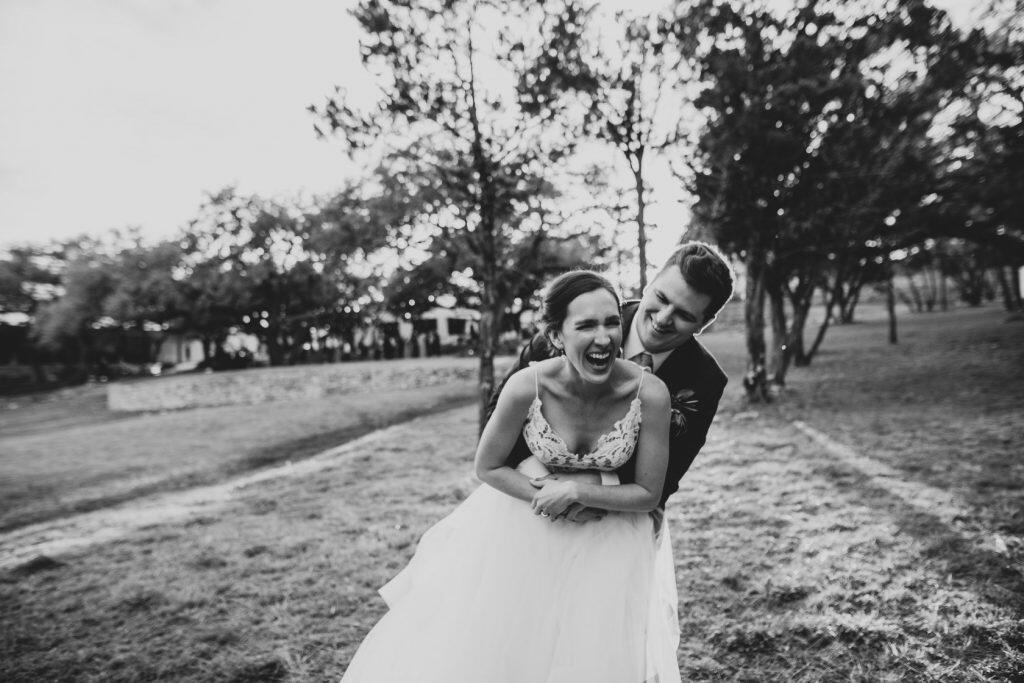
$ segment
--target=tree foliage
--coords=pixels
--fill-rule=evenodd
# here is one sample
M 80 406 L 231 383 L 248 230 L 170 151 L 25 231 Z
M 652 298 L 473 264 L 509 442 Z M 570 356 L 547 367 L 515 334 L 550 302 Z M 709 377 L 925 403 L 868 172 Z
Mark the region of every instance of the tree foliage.
M 367 111 L 356 106 L 345 93 L 338 91 L 321 106 L 310 108 L 319 117 L 321 134 L 336 133 L 345 139 L 351 154 L 376 146 L 382 161 L 375 178 L 381 190 L 374 203 L 384 228 L 394 244 L 410 243 L 470 274 L 476 284 L 481 316 L 479 347 L 481 412 L 494 386 L 493 360 L 503 317 L 537 261 L 549 233 L 559 221 L 549 202 L 557 193 L 550 174 L 573 146 L 560 107 L 549 107 L 542 116 L 523 106 L 512 89 L 542 56 L 522 39 L 537 8 L 521 4 L 456 1 L 441 3 L 415 3 L 368 0 L 352 11 L 365 36 L 361 45 L 364 64 L 374 73 L 381 88 L 381 99 Z
M 563 3 L 545 3 L 548 18 L 541 28 L 542 55 L 523 76 L 518 85 L 521 100 L 529 112 L 544 113 L 568 98 L 584 111 L 579 125 L 584 133 L 607 144 L 618 153 L 628 166 L 634 198 L 640 289 L 646 288 L 648 267 L 646 210 L 650 200 L 646 177 L 653 155 L 664 153 L 683 138 L 687 123 L 679 108 L 683 101 L 682 85 L 687 74 L 674 44 L 672 32 L 665 30 L 666 19 L 658 15 L 630 14 L 621 11 L 610 17 L 601 11 L 600 3 L 586 5 L 569 0 Z
M 919 0 L 886 4 L 805 1 L 783 17 L 743 3 L 699 1 L 673 28 L 681 44 L 687 46 L 704 86 L 697 103 L 709 118 L 700 138 L 694 176 L 695 214 L 727 251 L 740 257 L 747 268 L 746 311 L 748 361 L 752 366 L 768 359 L 773 380 L 782 384 L 790 359 L 809 362 L 803 343 L 803 328 L 814 289 L 824 287 L 834 303 L 851 296 L 850 283 L 862 284 L 864 269 L 886 263 L 890 252 L 935 233 L 926 209 L 935 188 L 935 124 L 953 95 L 960 92 L 975 60 L 970 44 L 952 26 L 944 13 Z M 769 349 L 764 337 L 764 301 L 771 303 L 774 342 Z

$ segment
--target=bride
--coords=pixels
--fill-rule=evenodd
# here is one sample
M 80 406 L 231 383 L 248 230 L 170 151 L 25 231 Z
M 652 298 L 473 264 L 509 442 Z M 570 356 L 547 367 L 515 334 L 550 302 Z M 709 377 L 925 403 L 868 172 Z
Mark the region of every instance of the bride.
M 666 528 L 657 538 L 649 512 L 658 506 L 668 458 L 669 396 L 664 383 L 635 364 L 616 358 L 622 339 L 618 297 L 607 279 L 590 271 L 573 271 L 551 281 L 544 295 L 543 323 L 547 334 L 562 355 L 527 366 L 510 378 L 481 437 L 475 458 L 476 473 L 483 484 L 449 515 L 425 532 L 409 565 L 379 591 L 390 609 L 366 637 L 351 662 L 341 683 L 666 683 L 680 680 L 675 655 L 678 639 L 674 574 Z M 504 461 L 521 432 L 533 454 L 515 470 Z M 576 505 L 609 510 L 602 519 L 581 524 L 570 521 Z M 613 471 L 636 456 L 635 483 L 619 483 Z

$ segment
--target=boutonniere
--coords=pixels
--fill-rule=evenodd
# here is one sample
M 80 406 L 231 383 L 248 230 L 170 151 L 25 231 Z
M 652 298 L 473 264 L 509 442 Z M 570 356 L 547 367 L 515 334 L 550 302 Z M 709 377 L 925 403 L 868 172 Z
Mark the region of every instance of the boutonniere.
M 678 435 L 686 432 L 688 416 L 698 413 L 698 401 L 695 390 L 690 389 L 681 389 L 671 394 L 671 422 L 673 433 Z

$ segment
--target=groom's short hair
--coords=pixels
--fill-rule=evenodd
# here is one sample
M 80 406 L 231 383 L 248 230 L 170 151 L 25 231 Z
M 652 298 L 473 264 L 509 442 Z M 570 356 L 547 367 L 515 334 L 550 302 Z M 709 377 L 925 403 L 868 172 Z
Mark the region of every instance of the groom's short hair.
M 734 279 L 732 271 L 725 258 L 714 246 L 701 241 L 689 241 L 680 244 L 665 262 L 658 274 L 662 273 L 673 267 L 677 269 L 687 283 L 695 290 L 710 297 L 710 302 L 705 310 L 704 323 L 713 319 L 732 296 L 734 289 Z

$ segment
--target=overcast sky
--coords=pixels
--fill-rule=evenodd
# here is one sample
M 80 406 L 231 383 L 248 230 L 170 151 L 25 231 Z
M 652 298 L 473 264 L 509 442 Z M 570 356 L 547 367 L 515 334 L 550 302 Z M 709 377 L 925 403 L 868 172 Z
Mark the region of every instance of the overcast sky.
M 320 101 L 336 82 L 361 87 L 356 25 L 346 11 L 351 3 L 328 0 L 259 1 L 255 0 L 0 0 L 0 240 L 4 245 L 139 224 L 150 236 L 171 234 L 194 214 L 205 192 L 236 183 L 242 191 L 273 195 L 325 191 L 340 186 L 348 168 L 338 147 L 315 138 L 306 105 Z
M 0 246 L 139 225 L 148 237 L 170 236 L 193 216 L 206 193 L 233 183 L 243 192 L 285 197 L 337 189 L 352 171 L 338 145 L 315 139 L 307 104 L 320 102 L 336 83 L 364 93 L 373 87 L 358 61 L 358 31 L 347 11 L 351 0 L 0 0 Z M 679 237 L 678 209 L 667 203 L 651 217 L 666 228 L 653 230 L 654 249 L 674 243 Z M 976 0 L 944 0 L 938 4 L 961 10 Z

